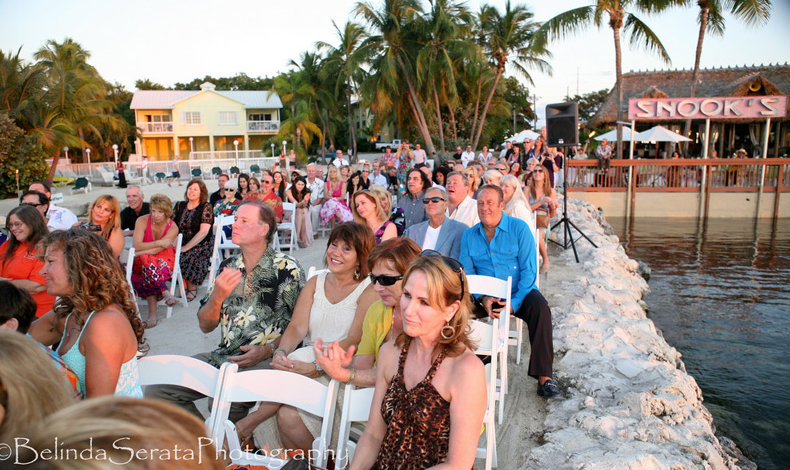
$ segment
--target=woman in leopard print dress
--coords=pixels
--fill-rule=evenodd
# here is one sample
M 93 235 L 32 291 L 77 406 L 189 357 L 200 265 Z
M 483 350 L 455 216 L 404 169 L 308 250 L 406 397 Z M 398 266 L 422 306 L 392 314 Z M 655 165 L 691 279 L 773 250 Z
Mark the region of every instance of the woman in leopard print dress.
M 467 335 L 471 308 L 469 297 L 465 292 L 465 281 L 462 266 L 455 260 L 425 253 L 414 261 L 404 275 L 401 302 L 403 333 L 393 342 L 386 343 L 381 349 L 372 412 L 365 431 L 358 444 L 350 470 L 420 470 L 444 463 L 450 468 L 473 468 L 477 444 L 486 406 L 486 386 L 484 366 L 471 350 L 472 345 Z

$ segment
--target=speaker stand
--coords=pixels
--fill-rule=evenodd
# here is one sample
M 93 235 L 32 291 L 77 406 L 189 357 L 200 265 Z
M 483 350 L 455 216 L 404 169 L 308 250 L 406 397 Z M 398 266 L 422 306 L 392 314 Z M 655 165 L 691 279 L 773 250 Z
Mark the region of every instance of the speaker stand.
M 568 148 L 566 148 L 563 165 L 563 174 L 564 178 L 563 185 L 563 215 L 561 219 L 551 227 L 552 233 L 558 226 L 563 225 L 564 240 L 562 244 L 553 240 L 546 239 L 566 250 L 569 246 L 572 247 L 576 262 L 579 263 L 579 259 L 575 244 L 577 240 L 583 237 L 592 245 L 596 248 L 598 248 L 596 244 L 580 229 L 572 222 L 568 216 L 567 208 L 568 166 Z M 572 227 L 582 236 L 574 240 L 571 228 Z

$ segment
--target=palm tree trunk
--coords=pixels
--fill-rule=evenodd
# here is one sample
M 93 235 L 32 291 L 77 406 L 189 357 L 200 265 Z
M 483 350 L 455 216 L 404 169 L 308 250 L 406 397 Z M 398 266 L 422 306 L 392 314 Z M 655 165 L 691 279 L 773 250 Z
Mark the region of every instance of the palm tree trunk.
M 321 140 L 321 151 L 322 159 L 325 154 L 325 150 L 326 136 L 327 129 L 326 122 L 318 104 L 318 100 L 314 100 L 314 105 L 318 116 L 321 122 L 322 131 Z
M 58 146 L 55 154 L 53 157 L 52 163 L 48 175 L 47 180 L 47 184 L 52 185 L 58 164 L 60 156 L 60 152 L 62 151 L 62 146 Z
M 471 130 L 470 141 L 473 140 L 477 125 L 480 99 L 482 92 L 482 74 L 478 79 L 477 90 L 474 108 L 474 116 L 472 125 Z
M 453 108 L 452 109 L 452 104 L 448 103 L 448 110 L 449 110 L 451 126 L 453 134 L 453 138 L 456 142 L 458 141 L 457 128 L 457 122 L 455 118 L 455 114 Z
M 700 26 L 697 45 L 695 55 L 695 63 L 692 75 L 690 97 L 695 97 L 697 84 L 699 79 L 701 57 L 705 33 L 709 17 L 709 8 L 707 5 L 701 6 Z M 683 136 L 688 136 L 691 128 L 691 119 L 685 121 Z M 682 143 L 683 149 L 683 154 L 688 156 L 688 142 Z
M 622 60 L 620 36 L 620 27 L 613 27 L 613 31 L 615 47 L 616 71 L 616 83 L 618 100 L 617 103 L 617 122 L 616 126 L 617 132 L 617 158 L 622 159 L 622 146 L 623 141 L 622 136 L 622 114 L 622 109 L 621 105 L 623 100 L 622 79 Z
M 399 54 L 396 54 L 397 61 L 404 75 L 409 91 L 410 102 L 413 107 L 418 119 L 418 126 L 426 145 L 430 158 L 436 158 L 436 150 L 430 134 L 418 96 L 416 93 L 407 69 L 402 59 Z
M 478 145 L 482 132 L 485 122 L 487 113 L 499 82 L 501 76 L 504 70 L 504 62 L 498 66 L 497 70 L 497 74 L 494 82 L 490 92 L 486 100 L 480 119 L 479 125 L 472 144 L 473 149 L 477 149 Z
M 443 124 L 441 114 L 439 96 L 435 84 L 432 85 L 435 101 L 437 120 L 437 125 L 440 141 L 441 155 L 442 157 L 446 154 L 444 132 L 443 129 Z

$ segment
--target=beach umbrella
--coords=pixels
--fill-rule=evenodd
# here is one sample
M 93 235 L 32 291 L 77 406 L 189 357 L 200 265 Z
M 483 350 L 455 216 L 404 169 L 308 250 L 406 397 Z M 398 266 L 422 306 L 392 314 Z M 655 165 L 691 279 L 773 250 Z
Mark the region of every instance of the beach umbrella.
M 527 139 L 533 140 L 537 139 L 540 135 L 540 134 L 531 130 L 525 130 L 507 139 L 506 138 L 506 142 L 523 143 L 524 139 L 529 138 Z
M 691 141 L 691 139 L 658 125 L 645 131 L 636 133 L 634 140 L 642 142 L 686 142 Z
M 605 139 L 611 142 L 617 140 L 617 133 L 616 129 L 593 138 L 599 142 Z M 631 141 L 631 130 L 627 127 L 622 127 L 622 137 L 623 141 Z

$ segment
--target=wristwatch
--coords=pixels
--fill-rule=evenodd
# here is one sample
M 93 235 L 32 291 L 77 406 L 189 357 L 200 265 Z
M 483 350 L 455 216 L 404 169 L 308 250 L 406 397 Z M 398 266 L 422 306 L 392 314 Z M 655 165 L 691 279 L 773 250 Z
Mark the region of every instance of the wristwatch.
M 323 371 L 322 367 L 318 364 L 317 360 L 312 362 L 315 365 L 316 369 L 319 373 L 323 373 Z

